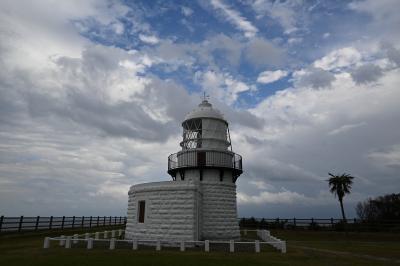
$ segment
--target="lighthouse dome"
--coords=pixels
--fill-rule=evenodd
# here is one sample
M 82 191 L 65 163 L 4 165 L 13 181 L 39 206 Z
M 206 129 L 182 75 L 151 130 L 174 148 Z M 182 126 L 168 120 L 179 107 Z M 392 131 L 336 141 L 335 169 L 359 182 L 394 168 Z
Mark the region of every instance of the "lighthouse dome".
M 198 107 L 190 112 L 185 116 L 185 120 L 188 120 L 196 118 L 212 118 L 226 121 L 223 116 L 221 112 L 217 109 L 213 108 L 211 104 L 206 100 L 203 100 L 198 106 Z

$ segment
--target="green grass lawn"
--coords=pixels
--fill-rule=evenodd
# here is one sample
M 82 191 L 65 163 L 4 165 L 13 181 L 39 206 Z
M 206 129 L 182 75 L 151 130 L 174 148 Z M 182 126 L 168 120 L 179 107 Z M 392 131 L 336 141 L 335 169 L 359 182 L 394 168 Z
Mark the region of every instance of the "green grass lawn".
M 351 233 L 347 235 L 337 232 L 327 232 L 276 230 L 271 234 L 287 241 L 288 252 L 283 254 L 271 248 L 264 248 L 261 253 L 247 252 L 231 253 L 220 251 L 213 251 L 206 253 L 200 250 L 194 250 L 183 252 L 169 248 L 157 252 L 152 248 L 141 249 L 134 251 L 127 247 L 123 249 L 109 250 L 95 245 L 94 250 L 87 250 L 83 248 L 66 249 L 58 246 L 57 242 L 52 241 L 50 249 L 43 249 L 43 237 L 48 236 L 71 235 L 82 231 L 64 230 L 66 231 L 0 235 L 0 265 L 108 265 L 169 265 L 227 265 L 231 266 L 238 265 L 396 265 L 400 258 L 400 239 L 398 234 L 378 233 Z M 249 232 L 246 238 L 250 239 L 254 238 L 254 234 Z M 391 260 L 380 260 L 376 257 L 383 257 Z M 339 254 L 331 253 L 340 251 L 348 252 Z M 358 255 L 367 255 L 375 257 L 359 257 Z M 104 227 L 98 231 L 105 231 Z M 314 248 L 319 250 L 306 249 Z

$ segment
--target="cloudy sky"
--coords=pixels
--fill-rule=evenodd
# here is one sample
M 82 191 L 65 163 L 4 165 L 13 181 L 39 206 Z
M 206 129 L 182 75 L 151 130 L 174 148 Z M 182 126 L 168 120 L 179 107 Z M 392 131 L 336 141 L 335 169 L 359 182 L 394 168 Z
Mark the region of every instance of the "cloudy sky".
M 0 4 L 0 214 L 8 215 L 125 215 L 127 205 L 127 191 L 131 185 L 144 182 L 172 180 L 167 173 L 167 156 L 179 150 L 181 135 L 180 124 L 185 114 L 198 104 L 203 91 L 210 95 L 211 101 L 229 119 L 234 151 L 243 155 L 245 172 L 237 182 L 239 216 L 274 217 L 340 217 L 338 201 L 329 193 L 327 183 L 328 173 L 350 173 L 356 177 L 351 196 L 345 196 L 345 207 L 349 217 L 355 217 L 354 204 L 369 197 L 400 191 L 400 26 L 399 0 L 333 1 L 281 1 L 259 0 L 219 1 L 125 1 L 87 0 L 55 1 L 50 0 L 26 1 L 2 0 Z

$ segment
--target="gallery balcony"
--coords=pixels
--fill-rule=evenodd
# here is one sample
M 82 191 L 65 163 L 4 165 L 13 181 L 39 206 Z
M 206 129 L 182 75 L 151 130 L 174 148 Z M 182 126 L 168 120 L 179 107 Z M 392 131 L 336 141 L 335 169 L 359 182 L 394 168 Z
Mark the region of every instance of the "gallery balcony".
M 171 154 L 168 158 L 168 172 L 171 176 L 175 177 L 177 172 L 184 169 L 197 168 L 202 169 L 207 168 L 211 168 L 224 169 L 231 170 L 234 176 L 239 176 L 243 172 L 242 167 L 242 158 L 240 155 L 230 151 L 213 150 L 195 149 L 190 149 L 188 150 L 184 150 L 177 153 Z

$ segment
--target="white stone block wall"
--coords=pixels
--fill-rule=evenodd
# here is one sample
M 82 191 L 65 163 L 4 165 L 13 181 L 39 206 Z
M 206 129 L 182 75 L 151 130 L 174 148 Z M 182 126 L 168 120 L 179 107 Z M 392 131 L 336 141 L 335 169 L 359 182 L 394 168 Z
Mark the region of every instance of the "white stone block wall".
M 208 170 L 204 172 L 203 180 L 199 182 L 198 175 L 198 171 L 188 171 L 185 176 L 185 181 L 175 181 L 148 183 L 132 186 L 129 192 L 128 212 L 127 215 L 126 238 L 130 239 L 134 238 L 138 239 L 179 241 L 184 240 L 221 240 L 240 239 L 240 234 L 237 216 L 236 193 L 236 186 L 232 181 L 231 172 L 227 171 L 224 174 L 223 181 L 220 182 L 219 171 L 215 170 Z M 138 223 L 138 201 L 145 200 L 145 223 Z
M 195 208 L 199 186 L 192 182 L 175 182 L 169 181 L 165 182 L 148 183 L 132 186 L 129 192 L 129 196 L 126 231 L 126 239 L 147 239 L 176 241 L 185 240 L 196 240 L 198 229 L 196 213 Z M 138 223 L 138 202 L 145 199 L 145 219 L 144 223 Z
M 236 185 L 230 181 L 230 183 L 210 181 L 201 182 L 203 199 L 202 197 L 202 238 L 211 240 L 218 239 L 239 239 L 240 235 L 239 226 L 237 218 L 236 191 Z

